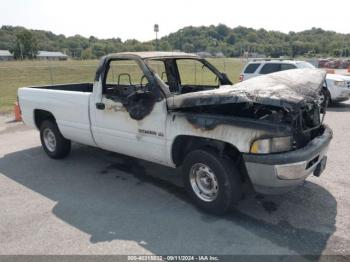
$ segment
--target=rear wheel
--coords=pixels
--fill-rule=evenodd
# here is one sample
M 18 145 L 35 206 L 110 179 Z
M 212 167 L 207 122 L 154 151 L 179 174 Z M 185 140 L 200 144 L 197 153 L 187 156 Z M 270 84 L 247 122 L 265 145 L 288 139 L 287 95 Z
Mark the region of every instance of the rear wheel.
M 65 157 L 70 153 L 71 147 L 71 142 L 63 137 L 58 128 L 56 123 L 54 121 L 46 120 L 41 124 L 40 129 L 40 135 L 42 147 L 43 147 L 45 151 L 48 156 L 54 159 L 60 159 Z
M 209 149 L 202 150 L 201 149 L 190 152 L 185 159 L 183 167 L 183 172 L 185 187 L 191 197 L 198 206 L 207 212 L 220 215 L 225 213 L 241 198 L 241 183 L 239 173 L 236 167 L 227 159 L 222 157 L 213 150 Z

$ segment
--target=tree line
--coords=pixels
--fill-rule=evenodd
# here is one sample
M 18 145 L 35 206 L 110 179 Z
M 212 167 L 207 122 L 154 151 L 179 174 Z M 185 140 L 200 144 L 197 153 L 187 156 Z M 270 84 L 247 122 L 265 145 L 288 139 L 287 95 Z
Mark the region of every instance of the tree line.
M 294 32 L 284 33 L 277 31 L 268 31 L 264 29 L 256 29 L 239 26 L 240 27 L 231 28 L 222 24 L 216 25 L 198 27 L 188 26 L 159 39 L 158 44 L 158 49 L 164 51 L 178 50 L 188 52 L 208 52 L 212 54 L 221 53 L 229 57 L 238 57 L 248 53 L 262 54 L 268 57 L 276 57 L 285 56 L 294 57 L 298 56 L 317 57 L 327 56 L 346 57 L 350 57 L 350 34 L 343 34 L 332 31 L 326 31 L 320 28 L 314 28 L 300 32 Z M 99 39 L 93 36 L 88 38 L 78 35 L 67 37 L 61 34 L 57 35 L 49 31 L 37 30 L 29 30 L 23 27 L 2 26 L 0 30 L 0 49 L 10 50 L 17 59 L 35 58 L 38 50 L 53 51 L 61 51 L 74 58 L 81 59 L 95 59 L 109 53 L 129 51 L 151 51 L 156 50 L 156 40 L 141 42 L 135 39 L 130 39 L 123 41 L 119 38 L 103 39 Z

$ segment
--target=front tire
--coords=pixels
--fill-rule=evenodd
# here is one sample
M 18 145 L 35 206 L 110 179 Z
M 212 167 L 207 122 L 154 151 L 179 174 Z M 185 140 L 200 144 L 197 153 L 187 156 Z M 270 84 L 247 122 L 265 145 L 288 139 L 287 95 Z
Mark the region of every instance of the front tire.
M 229 211 L 229 209 L 241 198 L 241 182 L 239 173 L 236 167 L 227 159 L 221 156 L 213 150 L 209 149 L 200 149 L 191 152 L 186 156 L 183 167 L 184 182 L 186 190 L 196 204 L 198 206 L 207 212 L 218 215 L 222 215 Z
M 42 146 L 47 155 L 51 158 L 56 159 L 60 159 L 64 158 L 70 153 L 71 149 L 71 144 L 70 140 L 65 139 L 62 135 L 58 128 L 56 123 L 52 121 L 48 120 L 46 120 L 41 124 L 40 129 L 40 137 Z

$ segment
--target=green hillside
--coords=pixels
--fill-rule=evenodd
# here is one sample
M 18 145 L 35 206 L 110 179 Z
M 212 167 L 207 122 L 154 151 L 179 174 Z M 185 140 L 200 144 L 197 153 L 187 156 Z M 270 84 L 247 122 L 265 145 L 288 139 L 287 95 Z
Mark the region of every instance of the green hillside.
M 186 27 L 168 35 L 159 40 L 159 50 L 180 50 L 188 52 L 196 52 L 207 51 L 213 53 L 223 52 L 225 56 L 236 57 L 242 55 L 245 51 L 264 54 L 271 57 L 288 56 L 350 56 L 350 34 L 342 34 L 331 31 L 326 31 L 319 28 L 314 28 L 300 32 L 291 32 L 287 34 L 276 31 L 267 31 L 263 29 L 256 30 L 251 28 L 242 27 L 230 28 L 222 24 L 216 26 Z M 123 41 L 118 37 L 111 39 L 98 39 L 92 36 L 88 38 L 78 35 L 71 37 L 67 37 L 63 35 L 57 35 L 51 32 L 39 30 L 29 30 L 36 50 L 58 51 L 62 51 L 75 58 L 90 59 L 94 59 L 108 53 L 127 51 L 142 51 L 155 50 L 155 41 L 141 42 L 134 39 Z M 15 50 L 19 33 L 28 30 L 22 27 L 2 26 L 0 30 L 0 49 Z

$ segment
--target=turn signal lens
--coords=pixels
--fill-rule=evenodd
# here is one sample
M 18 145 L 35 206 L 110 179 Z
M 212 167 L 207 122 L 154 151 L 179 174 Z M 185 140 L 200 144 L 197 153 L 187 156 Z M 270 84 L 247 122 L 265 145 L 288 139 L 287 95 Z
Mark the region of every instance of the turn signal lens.
M 264 154 L 273 153 L 284 152 L 292 150 L 293 146 L 293 141 L 292 137 L 279 137 L 277 138 L 260 139 L 253 142 L 250 148 L 250 153 L 257 154 Z

